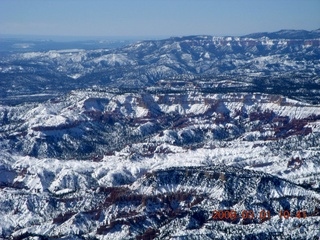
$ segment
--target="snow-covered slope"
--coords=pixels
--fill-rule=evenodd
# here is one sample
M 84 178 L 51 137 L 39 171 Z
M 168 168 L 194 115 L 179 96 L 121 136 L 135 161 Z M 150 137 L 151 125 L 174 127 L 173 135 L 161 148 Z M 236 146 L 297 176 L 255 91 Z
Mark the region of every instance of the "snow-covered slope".
M 272 237 L 276 234 L 308 238 L 320 235 L 319 227 L 320 177 L 319 171 L 320 107 L 277 95 L 258 93 L 230 93 L 226 94 L 208 93 L 200 89 L 176 90 L 172 93 L 165 88 L 152 88 L 141 92 L 103 88 L 93 88 L 72 92 L 64 97 L 48 101 L 44 103 L 1 107 L 1 186 L 1 233 L 3 237 L 12 236 L 16 238 L 31 236 L 52 237 L 96 237 L 100 239 L 118 239 L 139 237 L 178 238 L 197 236 L 201 238 L 215 236 L 220 239 L 250 236 Z M 214 210 L 223 210 L 234 209 L 240 216 L 234 220 L 217 221 L 210 218 Z M 251 221 L 243 219 L 241 213 L 245 210 L 253 210 L 256 217 Z M 261 221 L 259 215 L 262 210 L 271 212 L 270 220 Z M 280 219 L 278 213 L 287 209 L 294 217 Z M 305 212 L 306 218 L 296 218 L 298 211 Z

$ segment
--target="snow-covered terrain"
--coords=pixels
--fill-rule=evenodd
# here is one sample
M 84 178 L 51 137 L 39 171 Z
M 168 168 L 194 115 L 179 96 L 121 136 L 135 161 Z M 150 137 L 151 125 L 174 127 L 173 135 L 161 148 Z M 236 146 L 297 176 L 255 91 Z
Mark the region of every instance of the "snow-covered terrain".
M 8 53 L 0 57 L 0 76 L 4 83 L 0 87 L 0 101 L 5 101 L 11 103 L 21 95 L 48 93 L 48 98 L 57 93 L 66 93 L 75 89 L 91 87 L 93 85 L 139 88 L 156 85 L 161 80 L 176 79 L 192 82 L 196 79 L 207 80 L 207 85 L 216 84 L 218 80 L 235 80 L 249 85 L 252 91 L 269 88 L 273 91 L 281 91 L 281 94 L 286 94 L 283 88 L 278 88 L 280 81 L 288 92 L 304 91 L 304 88 L 312 89 L 316 92 L 309 91 L 312 96 L 304 96 L 319 102 L 319 83 L 318 79 L 320 66 L 320 38 L 319 31 L 285 31 L 275 34 L 278 38 L 268 33 L 238 37 L 223 37 L 203 36 L 177 37 L 161 40 L 142 41 L 115 49 L 97 49 L 93 50 L 73 49 L 42 51 L 33 51 L 17 53 Z M 25 102 L 29 100 L 24 98 L 17 102 Z
M 319 168 L 320 106 L 304 103 L 277 95 L 240 93 L 214 94 L 197 91 L 168 93 L 164 91 L 121 93 L 111 89 L 94 89 L 74 91 L 67 96 L 40 104 L 1 107 L 2 124 L 1 129 L 2 148 L 1 159 L 2 172 L 1 187 L 2 236 L 46 236 L 52 238 L 66 236 L 94 236 L 100 239 L 118 239 L 157 235 L 160 239 L 169 234 L 173 238 L 186 236 L 216 236 L 222 239 L 226 230 L 231 238 L 247 235 L 270 236 L 279 232 L 284 236 L 291 233 L 295 236 L 306 238 L 319 235 L 320 172 Z M 215 221 L 210 218 L 213 210 L 232 209 L 240 213 L 245 210 L 254 210 L 257 214 L 264 209 L 272 212 L 271 220 L 263 222 L 257 218 L 250 223 L 240 218 L 231 223 L 227 221 Z M 306 219 L 294 218 L 279 220 L 279 210 L 294 212 L 306 211 Z
M 117 49 L 86 50 L 74 49 L 9 54 L 0 58 L 1 95 L 0 116 L 0 238 L 7 239 L 288 239 L 320 239 L 320 120 L 319 39 L 318 32 L 281 31 L 276 33 L 260 33 L 242 37 L 193 36 L 154 41 L 144 41 Z M 236 211 L 235 217 L 214 217 L 214 211 Z

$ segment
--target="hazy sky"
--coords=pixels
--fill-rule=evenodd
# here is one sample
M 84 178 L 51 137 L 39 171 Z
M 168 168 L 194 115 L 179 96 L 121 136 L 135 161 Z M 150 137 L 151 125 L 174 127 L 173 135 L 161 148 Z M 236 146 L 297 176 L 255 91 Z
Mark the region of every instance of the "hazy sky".
M 320 28 L 320 0 L 0 0 L 0 34 L 39 35 L 94 36 L 174 36 L 204 34 L 215 35 L 240 35 L 265 31 L 277 31 L 283 29 L 301 29 L 312 30 Z

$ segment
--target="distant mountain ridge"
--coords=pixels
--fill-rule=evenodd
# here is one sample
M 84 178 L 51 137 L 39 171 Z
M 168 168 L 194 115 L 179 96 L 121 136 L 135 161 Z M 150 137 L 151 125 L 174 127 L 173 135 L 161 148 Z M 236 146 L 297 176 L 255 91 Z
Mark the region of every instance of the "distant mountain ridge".
M 187 81 L 199 80 L 214 81 L 218 79 L 229 79 L 245 83 L 264 82 L 266 77 L 271 82 L 276 82 L 279 78 L 284 79 L 292 86 L 297 84 L 308 85 L 309 92 L 316 96 L 311 90 L 319 91 L 319 84 L 318 77 L 320 73 L 320 46 L 319 31 L 280 31 L 272 34 L 279 37 L 272 39 L 262 33 L 245 37 L 225 37 L 197 36 L 175 37 L 167 39 L 142 41 L 115 49 L 105 49 L 91 50 L 75 49 L 28 52 L 5 55 L 0 57 L 0 78 L 4 81 L 0 88 L 0 101 L 15 98 L 21 95 L 41 94 L 46 100 L 45 93 L 48 97 L 76 89 L 89 87 L 96 85 L 111 87 L 137 87 L 142 88 L 157 85 L 161 80 L 180 79 Z M 267 87 L 275 87 L 270 82 Z M 302 36 L 296 39 L 291 36 Z M 306 38 L 309 36 L 318 38 Z
M 311 39 L 320 38 L 320 28 L 315 30 L 310 31 L 304 30 L 282 30 L 275 32 L 266 32 L 256 33 L 245 35 L 242 37 L 256 38 L 267 37 L 271 39 L 275 39 L 279 38 L 286 39 Z

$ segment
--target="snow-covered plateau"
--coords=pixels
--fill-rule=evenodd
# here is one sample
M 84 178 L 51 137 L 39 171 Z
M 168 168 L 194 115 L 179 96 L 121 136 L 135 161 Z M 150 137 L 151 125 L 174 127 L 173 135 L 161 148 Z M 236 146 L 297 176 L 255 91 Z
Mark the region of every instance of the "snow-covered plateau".
M 274 33 L 264 33 L 238 37 L 189 36 L 185 37 L 173 37 L 168 39 L 143 41 L 117 48 L 88 50 L 80 49 L 70 49 L 43 51 L 9 52 L 0 56 L 0 76 L 2 80 L 0 87 L 0 100 L 12 104 L 14 100 L 21 102 L 31 101 L 26 98 L 18 99 L 21 95 L 27 95 L 43 93 L 49 94 L 47 98 L 43 97 L 38 99 L 47 99 L 58 93 L 67 93 L 72 90 L 86 88 L 94 85 L 118 87 L 140 88 L 153 86 L 162 80 L 180 80 L 195 84 L 194 80 L 211 80 L 204 83 L 211 87 L 221 80 L 232 80 L 250 85 L 250 89 L 254 91 L 269 88 L 274 91 L 280 91 L 282 95 L 286 95 L 285 91 L 291 91 L 291 95 L 307 88 L 310 95 L 303 96 L 319 103 L 319 84 L 318 77 L 320 73 L 320 36 L 319 31 L 281 31 Z

